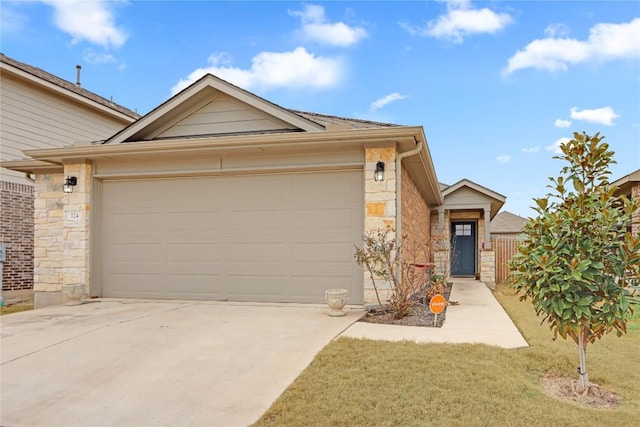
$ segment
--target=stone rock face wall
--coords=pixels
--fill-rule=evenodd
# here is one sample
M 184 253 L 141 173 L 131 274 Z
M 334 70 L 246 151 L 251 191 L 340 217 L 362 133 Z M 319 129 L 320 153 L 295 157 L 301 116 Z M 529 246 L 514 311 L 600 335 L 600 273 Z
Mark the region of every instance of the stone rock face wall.
M 395 164 L 396 148 L 393 146 L 380 148 L 366 148 L 365 153 L 365 234 L 372 233 L 389 228 L 395 230 L 396 226 L 396 175 Z M 364 299 L 365 303 L 377 301 L 374 287 L 368 271 L 364 270 Z M 376 280 L 380 298 L 384 300 L 389 299 L 391 284 Z M 380 182 L 374 181 L 374 172 L 378 161 L 385 162 L 385 180 Z M 395 233 L 389 236 L 394 239 Z
M 492 249 L 484 249 L 480 251 L 480 280 L 486 284 L 490 289 L 495 289 L 496 279 L 496 266 L 495 251 Z
M 37 308 L 61 303 L 62 270 L 63 254 L 63 206 L 62 188 L 64 181 L 64 174 L 43 174 L 36 176 L 34 212 L 34 306 Z
M 33 244 L 34 230 L 34 192 L 32 186 L 5 181 L 0 181 L 0 243 L 6 247 L 6 258 L 3 264 L 2 281 L 2 290 L 28 290 L 33 288 L 33 256 L 34 248 Z
M 90 246 L 89 241 L 90 223 L 91 175 L 92 169 L 90 164 L 79 164 L 65 165 L 65 176 L 76 176 L 77 183 L 73 193 L 65 194 L 64 214 L 63 253 L 63 285 L 71 285 L 82 284 L 85 288 L 85 295 L 89 295 L 90 277 Z

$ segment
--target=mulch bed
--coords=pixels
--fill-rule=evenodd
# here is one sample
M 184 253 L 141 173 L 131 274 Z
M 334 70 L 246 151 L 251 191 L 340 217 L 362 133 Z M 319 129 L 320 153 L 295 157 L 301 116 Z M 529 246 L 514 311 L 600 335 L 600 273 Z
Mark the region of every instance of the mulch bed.
M 428 301 L 425 305 L 418 301 L 411 314 L 401 319 L 393 319 L 390 315 L 385 315 L 383 311 L 378 308 L 368 312 L 358 321 L 370 323 L 397 325 L 427 327 L 442 327 L 446 318 L 446 306 L 443 312 L 437 315 L 437 322 L 435 315 L 430 311 Z M 458 303 L 449 300 L 452 286 L 450 285 L 445 287 L 443 295 L 448 305 L 453 305 Z

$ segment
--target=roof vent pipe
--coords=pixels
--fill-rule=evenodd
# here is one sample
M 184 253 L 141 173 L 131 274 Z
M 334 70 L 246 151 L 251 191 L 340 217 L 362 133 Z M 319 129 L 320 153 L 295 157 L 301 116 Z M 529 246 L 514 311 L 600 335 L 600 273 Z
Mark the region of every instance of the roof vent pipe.
M 77 75 L 77 79 L 76 83 L 75 83 L 77 87 L 80 87 L 81 85 L 80 77 L 81 71 L 81 65 L 76 65 Z

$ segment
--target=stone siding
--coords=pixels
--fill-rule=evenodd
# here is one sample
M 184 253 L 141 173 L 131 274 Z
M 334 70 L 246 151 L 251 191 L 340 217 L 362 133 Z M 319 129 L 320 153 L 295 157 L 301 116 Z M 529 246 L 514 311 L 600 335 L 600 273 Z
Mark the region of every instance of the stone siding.
M 32 186 L 4 181 L 0 181 L 0 243 L 6 247 L 6 258 L 3 264 L 2 279 L 2 289 L 7 291 L 20 290 L 29 290 L 33 288 L 33 265 L 34 209 L 34 192 Z
M 61 290 L 63 274 L 62 270 L 63 256 L 63 225 L 64 208 L 62 195 L 64 178 L 62 174 L 44 174 L 36 176 L 34 211 L 34 304 L 35 308 L 61 303 Z
M 396 147 L 369 148 L 365 148 L 365 230 L 365 234 L 375 232 L 389 228 L 395 230 L 396 226 L 396 174 L 395 165 Z M 364 302 L 369 303 L 377 301 L 373 284 L 368 271 L 364 269 Z M 377 182 L 373 179 L 377 161 L 385 162 L 385 181 Z M 390 294 L 391 284 L 376 280 L 379 293 L 382 300 L 387 300 Z
M 64 207 L 63 260 L 63 285 L 83 284 L 85 288 L 85 295 L 89 295 L 90 279 L 90 215 L 92 168 L 90 164 L 79 164 L 65 165 L 65 176 L 77 176 L 77 184 L 72 193 L 64 195 L 65 202 Z
M 491 249 L 484 249 L 480 251 L 480 280 L 491 289 L 495 289 L 496 279 L 496 266 L 495 251 Z

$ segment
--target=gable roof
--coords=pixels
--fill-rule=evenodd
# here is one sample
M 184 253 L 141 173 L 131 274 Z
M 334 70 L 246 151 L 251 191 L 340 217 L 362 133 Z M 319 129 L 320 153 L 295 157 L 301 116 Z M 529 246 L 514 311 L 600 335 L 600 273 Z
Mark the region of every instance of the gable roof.
M 507 233 L 516 234 L 522 232 L 524 225 L 527 221 L 527 219 L 507 211 L 504 211 L 497 214 L 493 219 L 490 224 L 490 229 L 491 233 Z
M 441 191 L 444 198 L 444 208 L 455 210 L 478 209 L 481 207 L 479 203 L 469 203 L 451 200 L 459 197 L 455 196 L 462 194 L 465 190 L 469 190 L 474 193 L 480 198 L 484 200 L 482 204 L 490 204 L 490 217 L 493 218 L 503 206 L 506 200 L 505 196 L 467 179 L 463 179 L 454 184 L 443 188 L 441 183 Z
M 242 103 L 246 109 L 256 115 L 265 114 L 272 118 L 278 126 L 273 129 L 242 132 L 221 132 L 217 135 L 229 135 L 243 133 L 278 133 L 303 131 L 312 132 L 324 130 L 324 126 L 308 118 L 281 107 L 219 78 L 211 74 L 207 74 L 197 81 L 166 101 L 138 120 L 101 143 L 106 144 L 116 144 L 144 140 L 159 139 L 162 133 L 194 113 L 210 104 L 213 98 L 224 95 L 235 102 Z M 206 132 L 199 135 L 190 136 L 207 136 L 211 134 Z
M 5 71 L 19 76 L 48 89 L 67 97 L 101 110 L 109 114 L 124 118 L 129 122 L 133 120 L 138 119 L 141 115 L 125 107 L 104 98 L 79 86 L 36 67 L 20 62 L 1 53 L 0 54 L 0 68 L 4 74 Z

